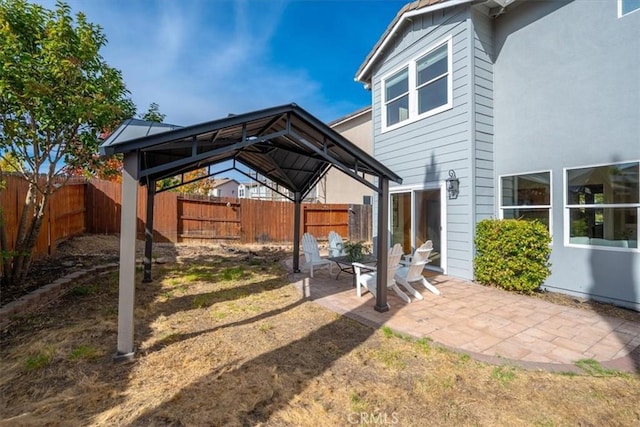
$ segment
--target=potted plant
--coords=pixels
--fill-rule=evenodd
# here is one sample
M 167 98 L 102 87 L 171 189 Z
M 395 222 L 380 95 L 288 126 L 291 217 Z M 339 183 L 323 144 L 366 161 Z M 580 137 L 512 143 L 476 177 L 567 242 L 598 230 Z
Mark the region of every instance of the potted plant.
M 346 255 L 351 262 L 357 262 L 362 260 L 364 256 L 369 253 L 368 248 L 364 241 L 354 242 L 346 241 L 343 246 Z

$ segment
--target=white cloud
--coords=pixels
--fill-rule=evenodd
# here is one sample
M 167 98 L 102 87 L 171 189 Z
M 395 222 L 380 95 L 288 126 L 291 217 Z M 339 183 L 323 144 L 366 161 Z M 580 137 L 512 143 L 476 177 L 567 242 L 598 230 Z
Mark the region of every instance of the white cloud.
M 109 41 L 101 52 L 110 65 L 121 70 L 125 81 L 140 114 L 144 113 L 152 102 L 158 103 L 168 122 L 187 125 L 223 117 L 230 113 L 240 113 L 287 103 L 295 102 L 322 119 L 329 120 L 343 113 L 341 105 L 330 105 L 323 96 L 321 83 L 311 78 L 301 65 L 274 64 L 270 62 L 271 40 L 278 27 L 286 4 L 282 2 L 216 1 L 190 2 L 176 1 L 128 1 L 98 0 L 90 2 L 79 1 L 70 2 L 73 10 L 85 12 L 89 21 L 101 25 Z M 42 0 L 45 7 L 53 8 L 54 2 Z

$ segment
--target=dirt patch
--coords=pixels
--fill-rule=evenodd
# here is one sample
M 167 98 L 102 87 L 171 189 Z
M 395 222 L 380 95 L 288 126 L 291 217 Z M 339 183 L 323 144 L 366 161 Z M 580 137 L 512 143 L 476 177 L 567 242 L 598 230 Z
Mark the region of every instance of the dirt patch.
M 175 262 L 156 265 L 153 283 L 141 283 L 139 273 L 136 282 L 135 331 L 136 357 L 132 363 L 114 364 L 112 357 L 116 346 L 118 285 L 116 272 L 102 274 L 76 288 L 41 312 L 19 318 L 0 336 L 0 426 L 43 425 L 80 426 L 217 425 L 240 426 L 396 425 L 409 426 L 448 425 L 637 425 L 640 421 L 640 377 L 592 367 L 589 375 L 559 374 L 525 371 L 509 366 L 493 366 L 473 361 L 467 356 L 432 347 L 428 339 L 414 340 L 387 329 L 375 330 L 306 301 L 290 282 L 279 261 L 291 253 L 274 248 L 252 249 L 225 247 L 202 247 L 200 251 L 175 248 Z
M 73 272 L 93 266 L 112 263 L 119 261 L 120 244 L 119 237 L 114 235 L 84 235 L 71 238 L 59 244 L 53 255 L 34 261 L 24 284 L 18 287 L 3 289 L 0 295 L 0 306 L 18 299 L 22 296 Z M 191 259 L 195 260 L 219 253 L 248 252 L 275 249 L 287 249 L 291 246 L 247 245 L 228 245 L 224 244 L 206 245 L 159 243 L 154 243 L 152 251 L 152 257 L 155 263 L 173 263 L 181 259 Z M 142 263 L 144 252 L 144 242 L 139 239 L 136 243 L 136 255 L 138 262 Z

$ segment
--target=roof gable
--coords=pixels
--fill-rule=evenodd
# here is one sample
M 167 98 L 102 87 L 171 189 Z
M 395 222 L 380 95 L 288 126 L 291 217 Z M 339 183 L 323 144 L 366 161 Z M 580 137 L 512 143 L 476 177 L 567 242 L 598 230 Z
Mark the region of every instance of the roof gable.
M 399 31 L 405 22 L 409 21 L 412 17 L 459 5 L 473 2 L 475 0 L 418 0 L 413 2 L 406 4 L 396 15 L 357 71 L 356 73 L 355 80 L 364 83 L 370 83 L 370 72 L 372 67 L 380 58 L 390 41 Z

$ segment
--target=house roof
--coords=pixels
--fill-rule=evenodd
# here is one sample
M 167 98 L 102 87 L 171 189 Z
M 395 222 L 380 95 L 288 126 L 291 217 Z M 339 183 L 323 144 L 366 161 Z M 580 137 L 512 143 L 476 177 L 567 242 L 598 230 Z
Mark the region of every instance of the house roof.
M 296 104 L 287 104 L 185 127 L 181 127 L 127 139 L 123 136 L 139 134 L 126 131 L 133 124 L 127 120 L 119 129 L 100 148 L 102 154 L 137 153 L 137 168 L 136 179 L 143 184 L 230 160 L 246 166 L 285 188 L 304 197 L 332 166 L 377 191 L 382 191 L 361 176 L 366 174 L 401 183 L 402 179 L 384 165 Z
M 511 9 L 517 5 L 521 4 L 523 0 L 418 0 L 407 4 L 398 12 L 387 28 L 359 68 L 356 73 L 355 80 L 367 84 L 371 84 L 371 68 L 377 61 L 380 55 L 384 53 L 387 45 L 399 31 L 402 27 L 405 21 L 410 21 L 413 17 L 464 4 L 483 4 L 488 10 L 489 16 L 495 17 L 503 13 L 507 8 Z
M 370 70 L 372 66 L 377 60 L 380 54 L 382 54 L 387 45 L 403 25 L 405 21 L 410 20 L 411 17 L 462 4 L 473 2 L 474 0 L 417 0 L 405 5 L 396 15 L 357 71 L 356 73 L 355 80 L 364 83 L 370 83 Z
M 336 119 L 328 123 L 328 126 L 333 127 L 365 114 L 369 113 L 373 110 L 371 106 L 366 106 L 346 115 Z
M 240 184 L 239 183 L 237 180 L 229 178 L 221 178 L 219 179 L 215 179 L 213 184 L 212 187 L 213 188 L 217 188 L 229 183 L 235 182 L 236 184 Z

